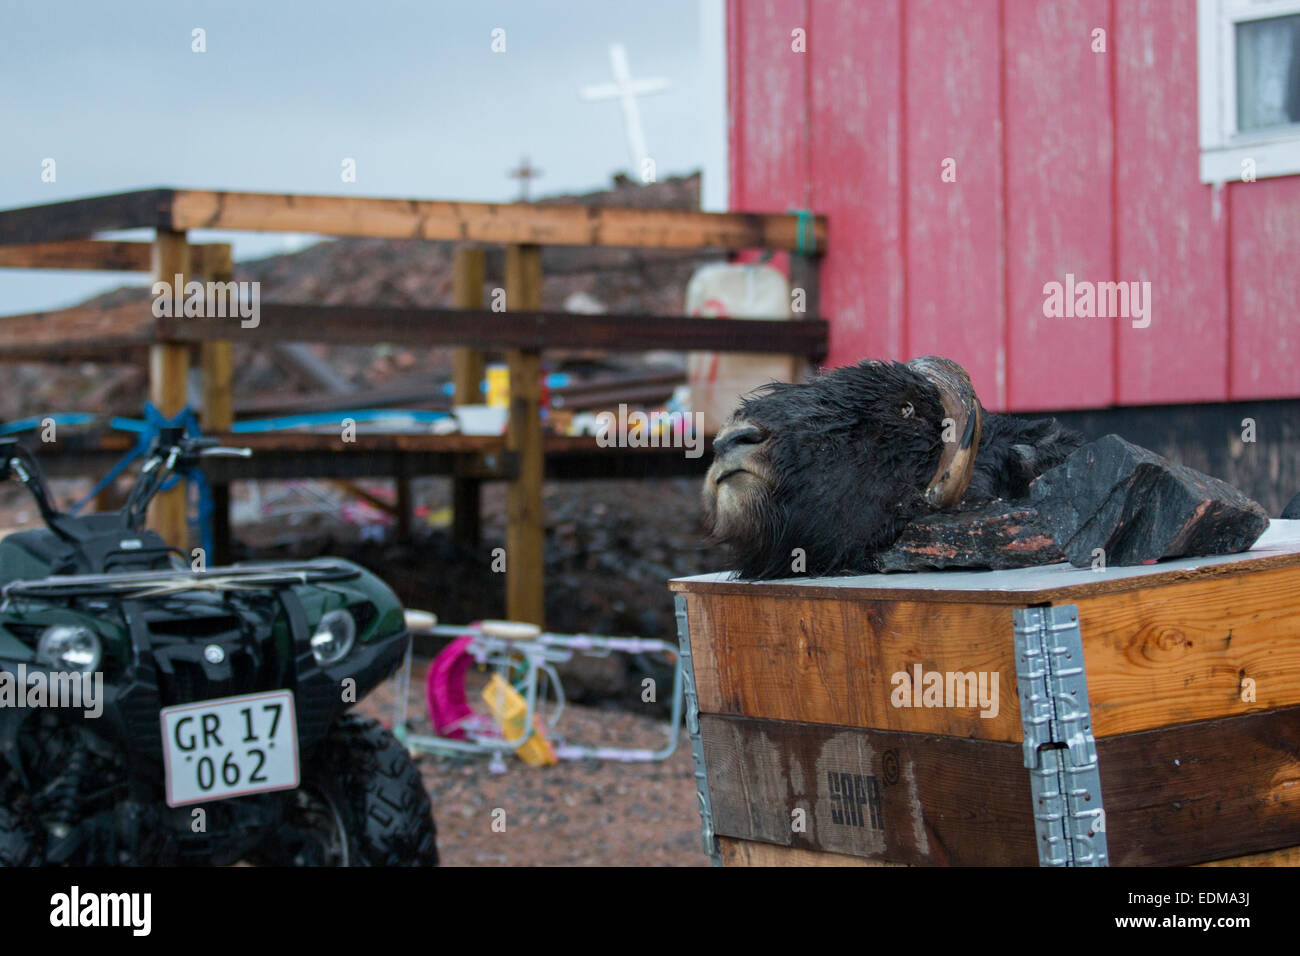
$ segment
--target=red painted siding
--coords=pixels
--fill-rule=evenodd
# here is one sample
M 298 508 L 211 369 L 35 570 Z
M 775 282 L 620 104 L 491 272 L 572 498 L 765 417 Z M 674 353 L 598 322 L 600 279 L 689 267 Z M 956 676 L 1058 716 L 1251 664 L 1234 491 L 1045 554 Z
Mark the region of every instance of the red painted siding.
M 908 108 L 905 123 L 907 170 L 906 244 L 907 344 L 898 354 L 943 354 L 958 360 L 970 372 L 979 394 L 989 396 L 990 404 L 1005 405 L 1006 274 L 1001 242 L 1004 223 L 1002 141 L 999 108 L 1001 83 L 998 4 L 989 0 L 926 0 L 906 3 L 906 76 Z M 943 181 L 946 160 L 952 160 L 956 182 Z
M 1106 406 L 1113 395 L 1113 342 L 1108 320 L 1092 318 L 1047 318 L 1043 313 L 1045 283 L 1067 281 L 1067 275 L 1093 282 L 1110 280 L 1112 268 L 1111 178 L 1112 151 L 1108 57 L 1091 52 L 1090 30 L 1108 25 L 1108 8 L 1104 0 L 1078 0 L 1068 3 L 1040 3 L 1035 0 L 1007 0 L 1004 13 L 1007 237 L 1009 339 L 1007 349 L 1009 408 Z
M 805 56 L 792 51 L 791 30 L 807 27 L 804 0 L 729 1 L 729 98 L 731 118 L 730 143 L 731 148 L 730 177 L 733 208 L 744 208 L 754 203 L 779 211 L 806 206 L 808 198 L 807 148 L 801 147 L 806 105 Z
M 900 97 L 899 0 L 878 0 L 831 9 L 826 4 L 812 3 L 810 128 L 813 208 L 840 210 L 831 232 L 820 292 L 823 312 L 844 318 L 832 342 L 830 360 L 834 364 L 855 361 L 864 354 L 901 354 L 904 348 L 903 302 L 904 270 L 901 226 Z
M 988 407 L 1019 410 L 1300 396 L 1300 377 L 1293 370 L 1300 278 L 1300 178 L 1290 177 L 1211 188 L 1198 182 L 1195 0 L 766 0 L 729 0 L 732 205 L 737 209 L 813 208 L 830 216 L 830 248 L 822 273 L 822 309 L 832 321 L 831 364 L 871 357 L 905 358 L 932 351 L 953 356 L 968 367 Z M 1124 319 L 1044 317 L 1044 285 L 1069 274 L 1080 280 L 1150 282 L 1151 325 L 1141 329 Z M 791 30 L 807 31 L 807 54 L 791 51 Z M 1106 53 L 1092 52 L 1093 30 L 1106 30 Z M 940 179 L 945 159 L 956 161 L 956 183 Z
M 1290 397 L 1300 395 L 1300 325 L 1297 321 L 1297 309 L 1300 302 L 1300 176 L 1228 185 L 1230 207 L 1229 226 L 1231 257 L 1229 268 L 1232 279 L 1229 334 L 1230 364 L 1230 396 L 1235 399 Z
M 1113 52 L 1117 70 L 1117 202 L 1118 276 L 1152 282 L 1152 324 L 1143 330 L 1118 322 L 1118 404 L 1165 403 L 1224 399 L 1227 394 L 1227 349 L 1226 222 L 1220 190 L 1217 194 L 1198 180 L 1197 84 L 1172 82 L 1170 77 L 1196 77 L 1196 30 L 1177 23 L 1178 9 L 1165 0 L 1116 3 Z

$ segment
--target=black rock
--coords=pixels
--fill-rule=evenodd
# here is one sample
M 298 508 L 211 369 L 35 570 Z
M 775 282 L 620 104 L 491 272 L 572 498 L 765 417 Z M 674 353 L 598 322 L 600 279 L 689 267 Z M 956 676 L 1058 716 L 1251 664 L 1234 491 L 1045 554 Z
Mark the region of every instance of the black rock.
M 1064 463 L 1038 477 L 1030 487 L 1030 500 L 1068 560 L 1075 566 L 1091 566 L 1097 548 L 1102 550 L 1107 565 L 1135 565 L 1163 558 L 1237 553 L 1251 548 L 1270 522 L 1264 508 L 1227 483 L 1168 460 L 1113 434 L 1076 449 Z
M 1059 562 L 1065 559 L 1036 511 L 1025 502 L 996 501 L 965 511 L 937 513 L 913 520 L 889 549 L 876 555 L 876 569 L 880 571 L 915 571 L 963 568 L 972 569 L 998 569 L 1028 567 Z

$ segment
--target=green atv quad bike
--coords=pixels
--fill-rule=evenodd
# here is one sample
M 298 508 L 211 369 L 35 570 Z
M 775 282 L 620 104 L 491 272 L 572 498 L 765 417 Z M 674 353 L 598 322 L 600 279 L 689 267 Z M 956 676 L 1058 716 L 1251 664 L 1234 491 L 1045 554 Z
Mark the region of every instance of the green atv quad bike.
M 143 526 L 148 503 L 170 478 L 196 469 L 203 454 L 249 454 L 164 427 L 155 441 L 122 510 L 78 516 L 58 512 L 31 451 L 12 441 L 0 442 L 0 479 L 15 478 L 33 494 L 47 528 L 8 535 L 0 544 L 0 865 L 222 865 L 242 860 L 265 865 L 435 865 L 437 854 L 430 800 L 407 752 L 379 723 L 344 712 L 400 666 L 409 643 L 402 605 L 382 580 L 342 560 L 250 564 L 193 571 L 182 554 Z

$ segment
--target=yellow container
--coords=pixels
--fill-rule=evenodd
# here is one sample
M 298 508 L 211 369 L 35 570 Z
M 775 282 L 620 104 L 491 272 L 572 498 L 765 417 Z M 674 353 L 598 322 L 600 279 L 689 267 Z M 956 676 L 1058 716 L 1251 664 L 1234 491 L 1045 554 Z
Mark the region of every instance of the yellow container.
M 525 717 L 527 713 L 527 702 L 498 672 L 494 674 L 482 693 L 482 697 L 501 729 L 506 740 L 512 742 L 523 737 L 525 733 Z M 550 742 L 544 737 L 539 719 L 534 714 L 534 734 L 515 750 L 524 762 L 532 766 L 544 766 L 557 763 L 558 759 Z
M 504 408 L 509 407 L 509 370 L 507 365 L 494 364 L 487 367 L 486 371 L 487 389 L 486 403 L 491 407 Z

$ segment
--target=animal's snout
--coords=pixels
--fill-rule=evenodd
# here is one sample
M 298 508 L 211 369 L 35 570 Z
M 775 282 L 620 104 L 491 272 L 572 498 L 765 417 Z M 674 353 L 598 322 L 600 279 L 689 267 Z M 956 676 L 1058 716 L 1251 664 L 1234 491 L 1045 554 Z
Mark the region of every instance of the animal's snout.
M 760 445 L 766 437 L 763 431 L 754 425 L 746 424 L 725 427 L 717 436 L 713 443 L 714 454 L 719 457 L 727 455 L 730 451 L 747 446 Z

